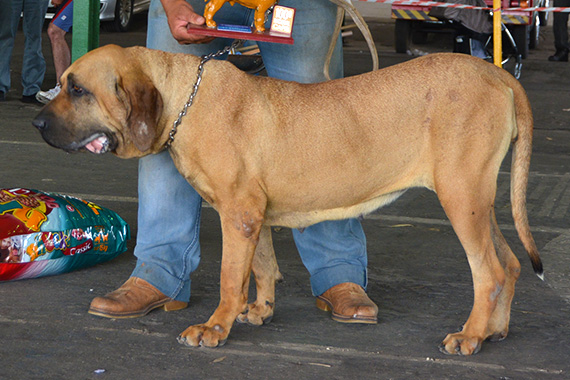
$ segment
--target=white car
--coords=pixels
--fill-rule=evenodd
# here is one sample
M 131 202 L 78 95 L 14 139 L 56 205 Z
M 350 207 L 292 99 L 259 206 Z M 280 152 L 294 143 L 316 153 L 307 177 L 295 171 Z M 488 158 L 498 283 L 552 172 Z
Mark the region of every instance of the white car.
M 101 0 L 100 22 L 103 28 L 108 31 L 124 32 L 128 30 L 132 21 L 133 15 L 146 11 L 150 5 L 150 0 Z M 46 18 L 53 18 L 55 11 L 55 9 L 50 1 Z

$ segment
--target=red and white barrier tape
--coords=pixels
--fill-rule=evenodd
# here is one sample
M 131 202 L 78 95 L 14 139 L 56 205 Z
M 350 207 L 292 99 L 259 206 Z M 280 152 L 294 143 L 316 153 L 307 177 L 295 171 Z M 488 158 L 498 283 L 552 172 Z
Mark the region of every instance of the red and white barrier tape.
M 472 9 L 496 11 L 500 10 L 505 11 L 523 11 L 532 12 L 536 11 L 545 12 L 561 12 L 570 13 L 570 7 L 529 7 L 525 8 L 517 7 L 498 9 L 497 10 L 487 7 L 481 7 L 462 4 L 456 4 L 432 1 L 404 0 L 356 0 L 359 1 L 374 3 L 385 3 L 395 5 L 429 6 L 434 7 L 445 7 L 467 9 Z

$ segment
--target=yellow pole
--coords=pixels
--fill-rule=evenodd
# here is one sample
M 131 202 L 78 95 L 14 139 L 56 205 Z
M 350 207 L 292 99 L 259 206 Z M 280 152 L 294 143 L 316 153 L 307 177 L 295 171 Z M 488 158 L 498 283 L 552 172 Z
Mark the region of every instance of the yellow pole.
M 493 0 L 493 48 L 494 64 L 499 67 L 502 67 L 502 40 L 501 17 L 501 0 Z

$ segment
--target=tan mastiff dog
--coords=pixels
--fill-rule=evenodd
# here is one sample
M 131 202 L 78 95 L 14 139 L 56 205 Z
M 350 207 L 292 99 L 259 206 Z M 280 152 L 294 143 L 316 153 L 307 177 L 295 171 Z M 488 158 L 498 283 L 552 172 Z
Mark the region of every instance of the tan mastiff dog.
M 511 303 L 521 266 L 500 232 L 495 218 L 494 205 L 498 170 L 512 142 L 514 146 L 511 180 L 511 201 L 515 226 L 537 273 L 542 275 L 542 264 L 527 220 L 526 193 L 531 151 L 533 123 L 529 101 L 521 85 L 505 71 L 477 58 L 459 54 L 433 54 L 391 67 L 358 76 L 316 84 L 300 84 L 244 74 L 225 61 L 206 62 L 202 80 L 193 104 L 179 126 L 169 151 L 181 175 L 220 213 L 223 235 L 220 304 L 206 323 L 187 328 L 178 339 L 190 346 L 217 346 L 224 343 L 236 318 L 259 325 L 273 315 L 274 283 L 279 274 L 270 240 L 269 226 L 303 227 L 325 220 L 350 218 L 370 213 L 401 195 L 408 188 L 422 186 L 435 191 L 466 252 L 474 283 L 474 307 L 462 331 L 447 335 L 441 348 L 445 353 L 469 355 L 477 352 L 485 339 L 503 340 L 508 333 Z M 69 151 L 88 150 L 97 153 L 112 152 L 121 157 L 138 157 L 164 150 L 171 130 L 190 94 L 200 59 L 189 55 L 173 54 L 137 47 L 125 49 L 107 45 L 82 57 L 67 70 L 62 79 L 62 92 L 44 108 L 33 122 L 49 145 Z M 247 291 L 252 267 L 259 290 L 257 301 L 247 307 Z

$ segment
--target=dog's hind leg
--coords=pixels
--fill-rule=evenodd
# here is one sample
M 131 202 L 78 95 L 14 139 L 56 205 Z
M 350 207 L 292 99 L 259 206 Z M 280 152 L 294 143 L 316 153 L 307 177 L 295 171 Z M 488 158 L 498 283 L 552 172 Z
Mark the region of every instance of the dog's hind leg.
M 275 286 L 276 282 L 282 280 L 282 276 L 279 270 L 275 256 L 272 239 L 270 226 L 263 226 L 260 235 L 260 239 L 253 259 L 252 270 L 255 277 L 257 298 L 255 302 L 249 304 L 247 309 L 243 313 L 238 316 L 236 320 L 241 323 L 247 323 L 258 326 L 271 321 L 274 312 L 275 298 Z
M 471 268 L 474 287 L 474 304 L 470 315 L 461 332 L 448 335 L 444 340 L 441 348 L 442 352 L 449 354 L 471 355 L 479 351 L 484 340 L 492 334 L 488 329 L 489 323 L 505 283 L 505 273 L 497 257 L 491 235 L 490 217 L 492 210 L 496 187 L 496 176 L 491 175 L 493 171 L 488 168 L 474 167 L 465 167 L 460 170 L 450 170 L 451 175 L 447 176 L 436 188 L 441 203 L 456 233 L 466 252 L 469 264 Z M 479 176 L 473 175 L 473 173 L 483 173 Z M 457 173 L 465 173 L 464 177 Z
M 256 32 L 261 33 L 265 32 L 265 26 L 264 26 L 266 18 L 266 14 L 268 10 L 271 7 L 267 4 L 263 4 L 265 5 L 258 5 L 256 9 L 255 8 L 254 21 L 254 26 L 256 30 Z
M 505 272 L 506 280 L 502 290 L 498 298 L 497 304 L 489 322 L 488 329 L 491 334 L 489 340 L 494 341 L 503 340 L 508 334 L 511 306 L 515 291 L 515 284 L 520 274 L 520 263 L 508 245 L 498 226 L 496 219 L 494 210 L 492 210 L 491 217 L 491 234 L 498 258 Z

